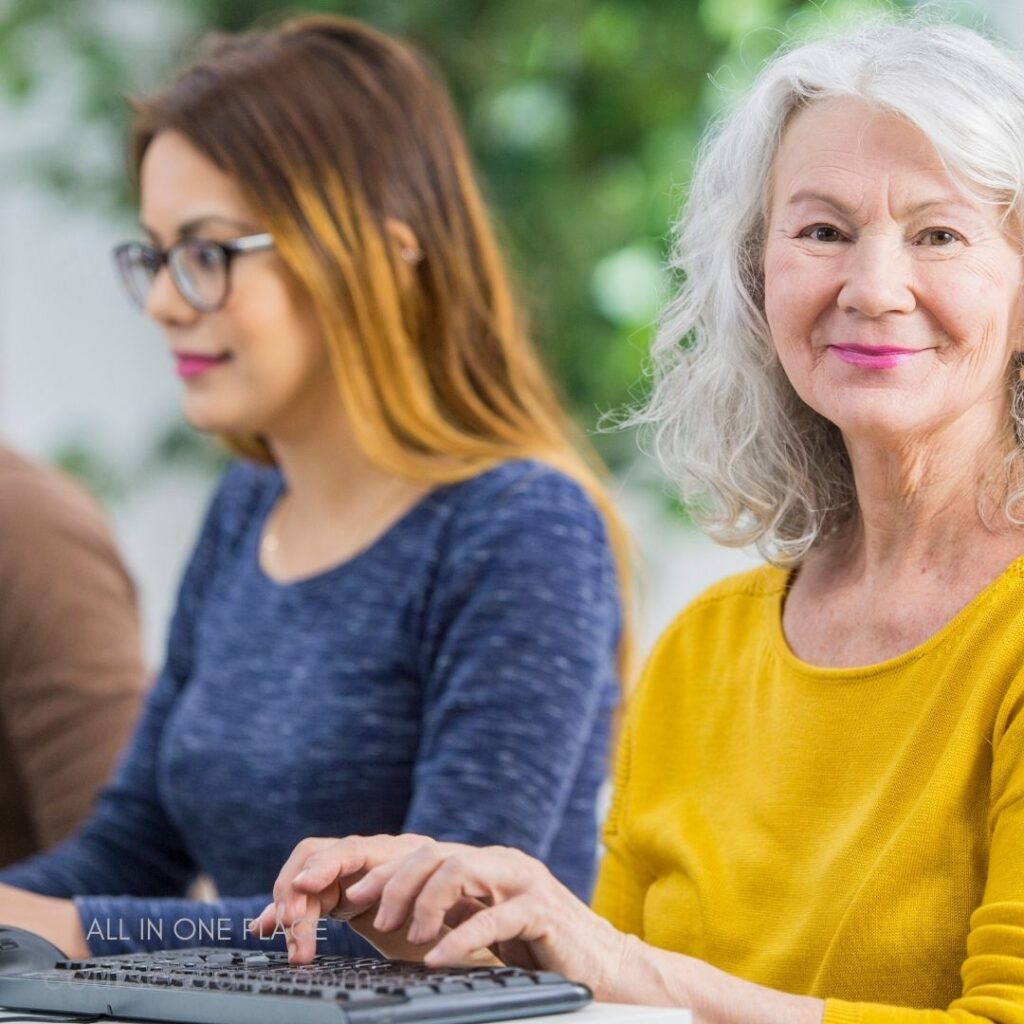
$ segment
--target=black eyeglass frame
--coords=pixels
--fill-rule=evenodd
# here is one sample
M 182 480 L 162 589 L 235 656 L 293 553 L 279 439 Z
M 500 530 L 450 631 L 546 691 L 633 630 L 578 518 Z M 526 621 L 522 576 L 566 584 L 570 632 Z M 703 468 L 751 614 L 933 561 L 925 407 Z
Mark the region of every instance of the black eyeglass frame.
M 140 309 L 144 309 L 148 296 L 140 294 L 134 286 L 127 259 L 129 255 L 140 251 L 149 253 L 153 268 L 150 285 L 163 265 L 167 265 L 173 282 L 180 295 L 196 310 L 203 313 L 214 312 L 223 307 L 230 293 L 231 265 L 234 257 L 248 253 L 268 250 L 274 247 L 274 239 L 270 233 L 265 232 L 223 241 L 191 236 L 183 237 L 166 249 L 142 242 L 134 241 L 118 244 L 112 252 L 122 282 L 131 299 Z M 182 281 L 172 256 L 186 246 L 198 242 L 219 251 L 223 259 L 224 277 L 223 293 L 215 303 L 207 303 L 190 294 L 186 282 Z

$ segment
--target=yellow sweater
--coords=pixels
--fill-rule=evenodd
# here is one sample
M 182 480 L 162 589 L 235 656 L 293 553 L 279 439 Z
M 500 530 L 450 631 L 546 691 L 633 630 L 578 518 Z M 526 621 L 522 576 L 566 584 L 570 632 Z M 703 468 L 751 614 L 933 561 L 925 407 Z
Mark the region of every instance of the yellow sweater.
M 990 1021 L 1024 1024 L 1024 559 L 1020 559 L 927 642 L 896 658 L 864 668 L 818 668 L 790 652 L 780 625 L 786 573 L 767 566 L 711 587 L 679 616 L 657 644 L 626 720 L 595 908 L 618 927 L 662 948 L 698 957 L 734 975 L 778 990 L 827 998 L 826 1024 L 944 1024 Z

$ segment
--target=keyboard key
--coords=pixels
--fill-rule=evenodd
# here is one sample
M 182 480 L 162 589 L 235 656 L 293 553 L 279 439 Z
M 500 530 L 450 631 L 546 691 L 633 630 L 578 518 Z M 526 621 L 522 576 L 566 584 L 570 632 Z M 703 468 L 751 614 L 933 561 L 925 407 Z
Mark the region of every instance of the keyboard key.
M 346 994 L 346 1002 L 350 1004 L 380 1001 L 385 998 L 375 991 L 371 989 L 349 989 Z
M 505 976 L 499 979 L 505 988 L 519 987 L 532 987 L 536 984 L 532 977 L 522 974 L 514 974 L 516 975 Z
M 499 990 L 505 987 L 501 979 L 487 978 L 472 978 L 468 984 L 473 991 Z
M 470 990 L 466 982 L 453 980 L 451 981 L 443 981 L 437 984 L 437 990 L 442 993 L 464 993 Z
M 403 996 L 407 998 L 417 998 L 425 996 L 433 996 L 438 992 L 435 986 L 427 984 L 409 984 L 396 989 L 394 994 Z

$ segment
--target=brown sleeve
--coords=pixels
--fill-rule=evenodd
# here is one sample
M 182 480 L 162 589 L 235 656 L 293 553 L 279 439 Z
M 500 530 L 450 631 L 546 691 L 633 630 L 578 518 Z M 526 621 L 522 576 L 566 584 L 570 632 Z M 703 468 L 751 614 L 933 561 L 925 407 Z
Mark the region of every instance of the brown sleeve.
M 104 785 L 134 725 L 146 683 L 134 589 L 98 510 L 82 491 L 57 474 L 31 466 L 0 449 L 0 745 L 4 745 L 37 846 L 45 849 L 71 834 L 87 815 L 98 790 Z

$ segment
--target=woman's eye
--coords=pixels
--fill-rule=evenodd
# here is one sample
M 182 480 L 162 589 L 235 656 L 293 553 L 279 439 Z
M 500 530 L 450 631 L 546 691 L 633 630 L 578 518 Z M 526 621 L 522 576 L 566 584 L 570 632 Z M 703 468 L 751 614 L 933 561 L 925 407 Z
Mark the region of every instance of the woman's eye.
M 148 271 L 154 274 L 159 270 L 162 264 L 162 256 L 160 252 L 154 248 L 148 247 L 141 247 L 138 251 L 138 259 L 141 264 Z
M 211 245 L 198 245 L 195 250 L 196 262 L 201 268 L 209 270 L 215 268 L 220 262 L 220 253 Z
M 929 229 L 918 236 L 918 244 L 934 247 L 942 247 L 950 245 L 961 240 L 960 236 L 955 232 L 949 229 Z
M 821 224 L 817 224 L 805 229 L 801 233 L 802 237 L 806 237 L 818 242 L 832 242 L 841 240 L 843 236 L 839 230 L 829 225 Z

